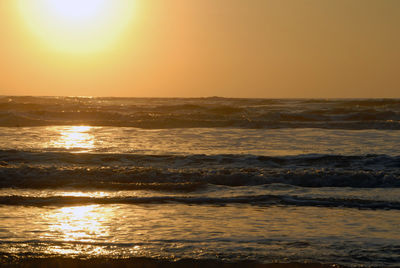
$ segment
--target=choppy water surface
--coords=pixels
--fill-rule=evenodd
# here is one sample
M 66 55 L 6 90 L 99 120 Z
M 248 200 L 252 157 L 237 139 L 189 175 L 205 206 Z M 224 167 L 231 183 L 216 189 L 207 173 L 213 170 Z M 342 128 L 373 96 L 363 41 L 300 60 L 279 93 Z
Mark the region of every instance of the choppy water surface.
M 229 127 L 249 129 L 294 128 L 358 129 L 400 129 L 400 99 L 350 99 L 346 100 L 302 99 L 229 99 L 216 97 L 193 99 L 121 98 L 116 98 L 38 97 L 0 97 L 0 126 L 37 126 L 60 125 L 77 125 L 135 127 L 149 129 L 211 127 L 225 128 Z
M 0 101 L 0 226 L 0 256 L 15 260 L 52 256 L 125 258 L 143 256 L 158 259 L 214 259 L 228 261 L 255 260 L 259 262 L 300 262 L 333 263 L 351 266 L 397 266 L 400 262 L 400 133 L 399 126 L 400 100 L 277 100 L 208 98 L 204 99 L 126 99 L 2 97 Z

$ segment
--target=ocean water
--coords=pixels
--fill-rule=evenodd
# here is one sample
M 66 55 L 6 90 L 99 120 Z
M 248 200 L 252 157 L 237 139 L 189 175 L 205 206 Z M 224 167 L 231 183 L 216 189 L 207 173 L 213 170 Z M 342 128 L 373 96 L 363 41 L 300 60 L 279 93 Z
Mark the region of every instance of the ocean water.
M 0 255 L 1 263 L 21 263 L 28 259 L 56 257 L 91 259 L 96 258 L 120 259 L 142 257 L 158 260 L 212 260 L 228 262 L 254 261 L 260 263 L 306 263 L 335 264 L 353 267 L 399 267 L 400 260 L 400 99 L 339 99 L 335 100 L 293 99 L 228 99 L 222 98 L 170 99 L 48 97 L 5 97 L 0 97 Z

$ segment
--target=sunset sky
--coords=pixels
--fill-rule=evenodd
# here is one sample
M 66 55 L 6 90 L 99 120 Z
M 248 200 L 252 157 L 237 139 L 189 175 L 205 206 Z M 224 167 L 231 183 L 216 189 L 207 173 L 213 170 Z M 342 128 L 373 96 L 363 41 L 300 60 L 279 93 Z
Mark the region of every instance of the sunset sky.
M 0 95 L 42 95 L 152 97 L 204 97 L 208 96 L 276 98 L 283 97 L 295 98 L 360 97 L 400 97 L 400 1 L 394 0 L 167 0 L 0 0 Z

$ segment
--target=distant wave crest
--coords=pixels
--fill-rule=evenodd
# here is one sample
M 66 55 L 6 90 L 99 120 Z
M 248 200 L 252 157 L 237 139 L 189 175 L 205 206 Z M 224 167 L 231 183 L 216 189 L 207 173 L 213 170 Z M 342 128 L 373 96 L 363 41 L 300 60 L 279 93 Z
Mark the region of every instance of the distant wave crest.
M 175 128 L 228 127 L 255 129 L 266 128 L 314 128 L 337 129 L 400 129 L 400 100 L 395 99 L 369 100 L 289 100 L 206 98 L 194 99 L 163 99 L 151 98 L 147 99 L 125 98 L 75 98 L 5 97 L 0 97 L 0 126 L 12 127 L 21 126 L 76 125 L 131 127 L 150 129 Z

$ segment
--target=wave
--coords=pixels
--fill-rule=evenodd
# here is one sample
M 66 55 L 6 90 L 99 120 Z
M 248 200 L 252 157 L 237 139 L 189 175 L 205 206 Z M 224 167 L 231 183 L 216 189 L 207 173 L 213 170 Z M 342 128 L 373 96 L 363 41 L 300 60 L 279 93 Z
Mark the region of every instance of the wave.
M 387 171 L 349 170 L 343 171 L 334 169 L 328 170 L 303 169 L 299 170 L 249 169 L 230 169 L 226 168 L 194 170 L 172 170 L 160 168 L 121 168 L 105 167 L 93 168 L 77 167 L 73 168 L 55 167 L 33 167 L 28 165 L 20 167 L 0 167 L 0 188 L 8 188 L 12 187 L 37 189 L 56 188 L 122 190 L 137 190 L 141 189 L 162 190 L 196 190 L 203 187 L 207 184 L 216 185 L 237 186 L 260 185 L 278 183 L 304 187 L 358 187 L 362 188 L 385 187 L 400 187 L 400 173 L 396 171 Z
M 170 168 L 175 167 L 200 167 L 205 166 L 243 167 L 292 168 L 290 167 L 343 168 L 362 169 L 363 167 L 374 170 L 396 168 L 400 168 L 400 156 L 393 156 L 378 154 L 354 155 L 312 154 L 305 154 L 290 156 L 270 156 L 243 154 L 220 154 L 212 155 L 198 154 L 178 155 L 174 154 L 154 155 L 145 154 L 89 153 L 49 152 L 23 151 L 17 150 L 0 150 L 0 166 L 7 166 L 13 164 L 21 164 L 25 163 L 36 164 L 55 163 L 81 165 L 97 165 L 116 166 L 120 165 L 131 166 L 148 166 L 153 167 L 159 165 L 164 165 Z
M 382 187 L 400 187 L 400 156 L 374 155 L 345 156 L 341 155 L 302 155 L 296 156 L 274 157 L 251 155 L 146 155 L 124 154 L 81 154 L 48 152 L 0 151 L 0 188 L 29 188 L 33 189 L 60 188 L 120 190 L 134 190 L 143 189 L 167 191 L 195 191 L 210 185 L 241 186 L 262 185 L 276 183 L 305 187 L 359 187 L 363 188 Z
M 147 99 L 121 98 L 81 98 L 1 97 L 0 102 L 0 126 L 10 127 L 25 126 L 76 125 L 131 127 L 150 129 L 173 128 L 230 127 L 254 129 L 265 128 L 314 128 L 337 129 L 400 129 L 400 99 L 366 100 L 285 100 L 207 98 L 193 99 L 163 99 L 151 98 Z
M 400 202 L 392 202 L 371 200 L 353 199 L 323 198 L 308 198 L 295 196 L 275 195 L 258 195 L 254 196 L 217 197 L 163 196 L 141 197 L 104 197 L 102 198 L 88 197 L 57 196 L 47 197 L 8 196 L 0 196 L 0 205 L 27 206 L 60 206 L 83 205 L 89 205 L 96 204 L 100 205 L 111 204 L 164 204 L 175 203 L 193 205 L 217 205 L 240 204 L 245 204 L 267 206 L 273 205 L 296 206 L 339 207 L 365 209 L 387 209 L 400 210 Z

